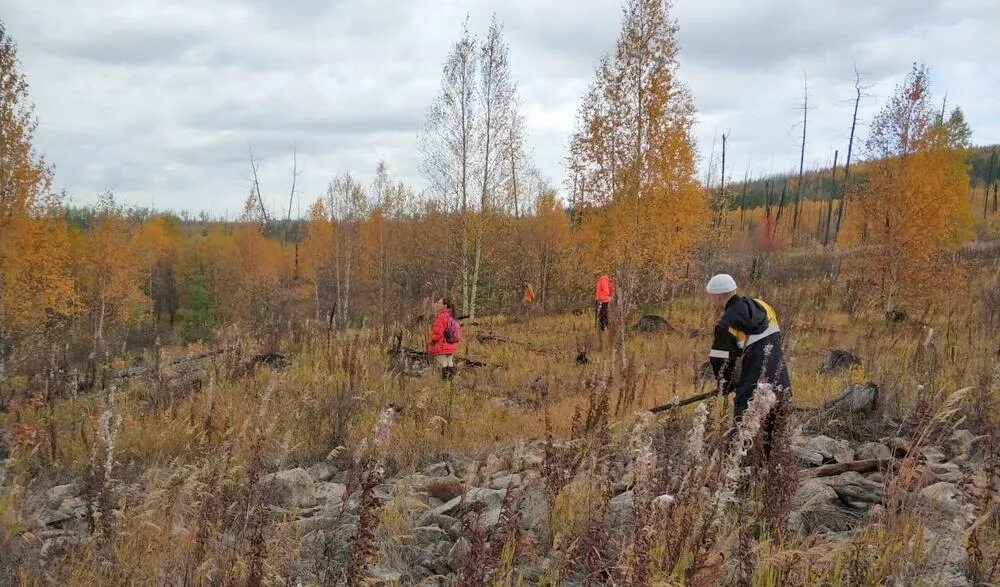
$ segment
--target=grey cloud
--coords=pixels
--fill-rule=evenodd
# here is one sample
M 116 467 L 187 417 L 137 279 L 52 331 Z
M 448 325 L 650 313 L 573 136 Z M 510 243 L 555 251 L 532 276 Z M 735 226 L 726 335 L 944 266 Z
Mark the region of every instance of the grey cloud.
M 194 49 L 208 41 L 208 37 L 205 31 L 191 30 L 122 30 L 92 32 L 81 38 L 69 39 L 52 44 L 49 50 L 61 54 L 66 54 L 78 59 L 104 64 L 126 66 L 145 66 L 166 65 L 179 62 L 191 55 Z
M 38 146 L 56 166 L 56 182 L 83 202 L 109 187 L 134 204 L 236 213 L 248 190 L 247 144 L 253 143 L 268 194 L 287 193 L 291 147 L 296 142 L 303 174 L 299 182 L 304 201 L 318 196 L 332 176 L 348 170 L 367 182 L 378 160 L 385 159 L 394 173 L 419 191 L 425 184 L 417 169 L 416 137 L 439 84 L 442 62 L 468 14 L 470 30 L 482 37 L 494 12 L 504 24 L 535 162 L 554 184 L 561 185 L 566 147 L 580 99 L 602 54 L 612 52 L 622 16 L 618 1 L 469 0 L 464 3 L 324 0 L 289 3 L 266 0 L 154 0 L 132 2 L 51 0 L 42 6 L 30 0 L 8 0 L 3 11 L 8 31 L 17 39 L 39 118 Z M 806 162 L 826 163 L 835 148 L 845 149 L 853 92 L 853 59 L 873 85 L 861 108 L 861 123 L 867 122 L 915 60 L 930 65 L 935 94 L 963 107 L 979 142 L 1000 142 L 1000 100 L 990 88 L 1000 87 L 1000 72 L 988 59 L 1000 51 L 1000 36 L 991 33 L 991 24 L 1000 21 L 1000 4 L 992 0 L 845 0 L 834 4 L 785 0 L 675 0 L 673 13 L 680 25 L 681 76 L 692 89 L 698 111 L 697 137 L 704 165 L 720 132 L 729 133 L 733 174 L 741 175 L 748 158 L 755 173 L 786 170 L 797 163 L 802 75 L 808 74 L 811 106 Z
M 272 132 L 283 133 L 289 136 L 316 135 L 350 135 L 391 132 L 417 132 L 421 127 L 424 115 L 420 112 L 353 112 L 341 111 L 320 113 L 316 112 L 305 112 L 277 106 L 266 111 L 223 109 L 196 115 L 186 119 L 189 124 L 204 130 L 239 130 L 251 132 Z

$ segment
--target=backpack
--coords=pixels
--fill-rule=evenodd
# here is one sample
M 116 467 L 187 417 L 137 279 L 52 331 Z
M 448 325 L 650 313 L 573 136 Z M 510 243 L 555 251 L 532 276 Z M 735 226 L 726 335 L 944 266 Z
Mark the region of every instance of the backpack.
M 444 331 L 444 338 L 447 343 L 452 344 L 456 344 L 460 342 L 461 338 L 461 324 L 455 319 L 453 315 L 449 314 L 448 317 L 448 322 Z

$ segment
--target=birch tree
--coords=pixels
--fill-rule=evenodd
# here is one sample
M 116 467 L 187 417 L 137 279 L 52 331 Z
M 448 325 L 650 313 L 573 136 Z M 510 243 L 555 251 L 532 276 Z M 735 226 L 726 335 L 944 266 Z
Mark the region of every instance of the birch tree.
M 570 171 L 586 188 L 578 197 L 594 211 L 585 215 L 581 229 L 592 267 L 611 270 L 617 277 L 619 310 L 623 315 L 636 303 L 641 283 L 659 289 L 665 279 L 676 278 L 703 231 L 709 214 L 706 195 L 696 182 L 695 145 L 691 132 L 695 110 L 690 92 L 678 77 L 677 25 L 668 15 L 668 5 L 660 0 L 627 0 L 624 7 L 622 31 L 613 54 L 603 59 L 596 70 L 594 80 L 580 108 L 577 129 L 571 140 Z
M 490 228 L 498 215 L 504 213 L 509 192 L 517 199 L 517 174 L 526 167 L 523 161 L 523 129 L 517 113 L 516 86 L 512 77 L 507 46 L 500 23 L 494 17 L 485 40 L 481 44 L 469 32 L 467 22 L 459 41 L 454 44 L 444 64 L 440 93 L 429 111 L 426 127 L 420 138 L 421 167 L 431 186 L 432 191 L 459 216 L 461 243 L 457 253 L 463 311 L 474 318 L 487 251 L 490 244 Z
M 964 142 L 939 121 L 931 104 L 929 76 L 926 67 L 915 65 L 884 107 L 874 118 L 864 151 L 865 182 L 858 189 L 853 231 L 854 242 L 864 245 L 854 257 L 859 275 L 869 286 L 870 295 L 887 312 L 903 302 L 904 292 L 907 298 L 919 297 L 939 288 L 926 287 L 930 282 L 940 286 L 952 269 L 942 253 L 947 245 L 956 243 L 966 236 L 972 215 L 968 194 L 968 172 L 964 159 Z
M 14 276 L 19 270 L 17 261 L 30 253 L 18 245 L 35 244 L 29 240 L 18 238 L 36 227 L 28 221 L 30 216 L 36 215 L 53 202 L 48 196 L 53 173 L 44 160 L 34 149 L 33 138 L 38 123 L 28 93 L 29 85 L 20 68 L 16 45 L 0 20 L 0 382 L 4 376 L 6 358 L 13 344 L 14 309 L 19 303 L 16 297 L 24 294 Z M 46 310 L 43 306 L 35 316 L 44 316 Z
M 461 276 L 462 302 L 464 309 L 470 306 L 471 284 L 470 250 L 472 237 L 470 222 L 470 196 L 474 197 L 475 155 L 477 141 L 478 107 L 476 99 L 476 75 L 477 71 L 476 40 L 469 32 L 466 21 L 462 36 L 453 46 L 443 66 L 441 89 L 428 114 L 425 129 L 420 138 L 421 168 L 430 183 L 432 189 L 450 210 L 457 212 L 459 216 L 461 240 L 457 263 Z
M 510 71 L 508 47 L 502 35 L 502 28 L 494 16 L 487 36 L 480 49 L 478 96 L 482 115 L 481 121 L 479 153 L 480 161 L 478 168 L 481 177 L 479 213 L 476 224 L 474 258 L 467 312 L 470 317 L 474 317 L 485 243 L 486 233 L 492 219 L 501 211 L 500 207 L 502 188 L 511 178 L 509 166 L 504 163 L 511 158 L 510 153 L 520 149 L 521 140 L 517 133 L 518 127 L 514 126 L 515 112 L 515 88 Z
M 345 328 L 349 322 L 352 296 L 352 285 L 357 261 L 360 224 L 368 213 L 368 203 L 364 189 L 358 181 L 347 172 L 331 182 L 328 186 L 326 196 L 334 227 L 334 256 L 335 308 L 334 313 L 336 324 L 339 328 Z

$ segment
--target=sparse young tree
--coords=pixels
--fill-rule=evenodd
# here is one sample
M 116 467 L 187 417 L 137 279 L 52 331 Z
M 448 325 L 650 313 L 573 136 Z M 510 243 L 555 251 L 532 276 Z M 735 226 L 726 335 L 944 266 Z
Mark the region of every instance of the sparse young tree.
M 429 111 L 425 129 L 420 138 L 421 168 L 435 194 L 451 209 L 460 215 L 461 246 L 458 252 L 458 265 L 461 277 L 462 303 L 465 309 L 471 305 L 471 278 L 470 250 L 473 240 L 470 212 L 474 202 L 469 201 L 475 195 L 476 155 L 479 111 L 476 96 L 477 70 L 476 39 L 469 33 L 467 21 L 462 36 L 453 46 L 444 64 L 440 93 Z
M 95 353 L 106 350 L 107 325 L 122 322 L 134 307 L 147 307 L 148 302 L 141 290 L 142 272 L 130 245 L 132 237 L 130 225 L 124 217 L 122 207 L 115 202 L 111 192 L 102 195 L 94 227 L 82 235 L 84 253 L 77 268 L 77 281 L 81 289 L 81 297 L 90 313 L 93 336 L 93 346 Z
M 301 247 L 300 274 L 305 281 L 311 287 L 315 306 L 315 318 L 319 321 L 323 321 L 325 312 L 328 320 L 333 317 L 328 313 L 332 312 L 333 304 L 330 294 L 334 289 L 332 277 L 332 261 L 334 250 L 334 240 L 333 227 L 330 221 L 324 201 L 321 197 L 310 207 L 305 225 L 305 235 Z
M 925 286 L 933 281 L 940 283 L 951 270 L 941 253 L 944 246 L 958 242 L 966 234 L 971 222 L 971 210 L 968 195 L 969 180 L 960 133 L 952 133 L 948 126 L 940 123 L 931 104 L 927 67 L 916 65 L 873 121 L 870 135 L 865 145 L 865 183 L 858 188 L 854 218 L 854 242 L 861 245 L 856 257 L 860 274 L 870 285 L 871 296 L 887 311 L 901 304 L 903 291 L 910 297 L 917 297 L 933 289 Z
M 485 260 L 492 255 L 487 250 L 497 239 L 490 231 L 499 224 L 498 220 L 512 203 L 517 210 L 518 172 L 523 173 L 523 130 L 517 111 L 516 87 L 511 74 L 507 46 L 500 23 L 494 18 L 485 39 L 481 44 L 469 32 L 467 26 L 445 62 L 441 92 L 431 109 L 420 143 L 423 172 L 430 182 L 433 191 L 450 209 L 458 212 L 461 225 L 461 247 L 458 264 L 461 275 L 463 310 L 471 317 L 475 316 Z
M 352 287 L 358 261 L 360 225 L 368 214 L 369 206 L 364 188 L 348 172 L 331 182 L 328 186 L 326 196 L 333 223 L 334 249 L 335 313 L 337 325 L 342 329 L 349 323 L 352 295 Z
M 0 20 L 0 382 L 4 376 L 6 359 L 19 335 L 42 328 L 47 317 L 69 314 L 73 295 L 68 263 L 68 243 L 65 224 L 49 213 L 58 202 L 50 193 L 52 173 L 45 161 L 34 149 L 33 140 L 37 122 L 29 97 L 27 81 L 20 69 L 16 44 Z M 34 268 L 24 264 L 29 258 L 39 263 Z
M 691 131 L 694 120 L 694 107 L 690 92 L 678 77 L 676 26 L 662 0 L 628 0 L 624 8 L 623 27 L 613 56 L 603 59 L 580 109 L 578 127 L 571 140 L 570 171 L 585 187 L 579 198 L 590 210 L 583 213 L 582 231 L 590 265 L 611 270 L 617 276 L 619 309 L 624 315 L 638 300 L 640 284 L 658 284 L 679 276 L 709 217 L 706 194 L 696 181 L 695 146 Z

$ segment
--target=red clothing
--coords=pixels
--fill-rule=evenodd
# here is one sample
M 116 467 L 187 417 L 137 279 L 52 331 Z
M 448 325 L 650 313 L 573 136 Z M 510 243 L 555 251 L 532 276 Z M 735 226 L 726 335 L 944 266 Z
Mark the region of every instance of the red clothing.
M 595 298 L 597 302 L 602 303 L 610 302 L 614 293 L 614 287 L 608 275 L 602 274 L 597 281 L 595 289 Z
M 427 348 L 427 352 L 432 355 L 451 355 L 455 353 L 457 349 L 457 344 L 448 342 L 445 338 L 444 333 L 448 324 L 450 313 L 447 308 L 442 308 L 438 313 L 431 328 L 430 339 Z

